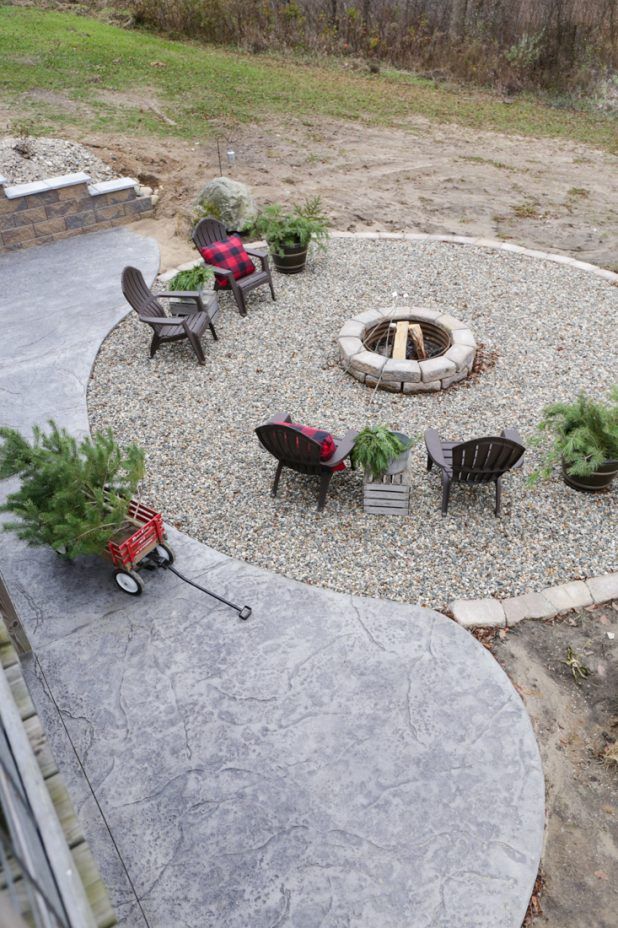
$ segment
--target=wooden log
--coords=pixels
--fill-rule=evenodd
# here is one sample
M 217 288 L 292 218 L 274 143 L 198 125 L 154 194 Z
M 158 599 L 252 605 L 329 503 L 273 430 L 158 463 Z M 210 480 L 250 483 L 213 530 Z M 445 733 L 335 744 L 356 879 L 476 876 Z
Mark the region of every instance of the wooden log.
M 427 358 L 426 350 L 425 350 L 423 333 L 420 325 L 416 323 L 409 323 L 409 332 L 414 345 L 417 360 L 423 360 Z
M 406 358 L 409 322 L 405 321 L 401 321 L 397 322 L 392 357 L 396 360 L 405 360 Z

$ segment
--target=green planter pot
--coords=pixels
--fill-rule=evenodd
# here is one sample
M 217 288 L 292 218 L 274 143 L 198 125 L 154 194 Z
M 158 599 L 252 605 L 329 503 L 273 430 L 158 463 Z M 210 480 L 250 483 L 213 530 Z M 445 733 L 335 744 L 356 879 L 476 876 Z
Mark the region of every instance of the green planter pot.
M 298 245 L 292 246 L 283 246 L 283 254 L 278 254 L 272 251 L 272 257 L 275 268 L 279 273 L 288 274 L 294 274 L 302 272 L 305 268 L 307 256 L 308 246 Z
M 592 474 L 588 476 L 576 476 L 567 474 L 567 466 L 563 458 L 562 463 L 562 475 L 564 480 L 567 485 L 579 491 L 590 492 L 606 492 L 610 487 L 613 480 L 618 473 L 618 461 L 607 461 Z

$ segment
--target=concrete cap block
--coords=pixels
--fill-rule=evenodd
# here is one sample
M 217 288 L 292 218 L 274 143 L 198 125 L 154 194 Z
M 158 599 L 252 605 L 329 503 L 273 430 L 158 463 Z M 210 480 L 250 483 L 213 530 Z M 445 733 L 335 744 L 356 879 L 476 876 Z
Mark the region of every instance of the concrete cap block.
M 590 578 L 585 582 L 592 596 L 595 603 L 602 603 L 614 599 L 618 599 L 618 573 L 613 573 Z
M 421 373 L 419 363 L 413 360 L 407 360 L 407 361 L 388 359 L 384 366 L 383 373 L 384 379 L 391 380 L 398 380 L 408 383 L 419 383 L 421 380 Z
M 338 341 L 341 358 L 345 360 L 348 360 L 363 350 L 363 345 L 359 337 L 339 337 Z
M 91 179 L 90 175 L 83 172 L 75 172 L 77 173 L 63 175 L 44 179 L 48 189 L 58 189 L 84 183 L 88 183 Z
M 387 359 L 370 351 L 363 350 L 354 356 L 354 369 L 367 374 L 372 374 L 375 376 L 379 376 Z
M 541 593 L 530 592 L 519 596 L 508 598 L 502 601 L 502 604 L 506 618 L 507 625 L 512 626 L 525 619 L 532 618 L 549 618 L 556 614 L 557 610 Z
M 446 389 L 454 384 L 459 382 L 463 380 L 468 376 L 469 372 L 469 368 L 465 368 L 451 377 L 444 378 L 440 381 L 442 389 Z
M 441 389 L 441 380 L 436 380 L 428 383 L 418 382 L 403 382 L 403 393 L 417 393 L 436 392 Z
M 587 606 L 592 604 L 593 598 L 591 593 L 585 582 L 581 581 L 574 581 L 548 588 L 541 591 L 541 595 L 545 597 L 555 608 L 557 612 L 563 612 Z
M 115 192 L 131 188 L 137 188 L 139 185 L 137 181 L 131 178 L 125 177 L 123 178 L 117 178 L 112 180 L 99 182 L 88 187 L 89 191 L 92 196 Z
M 10 186 L 4 188 L 5 196 L 9 199 L 15 199 L 20 197 L 37 193 L 41 193 L 50 189 L 49 188 L 44 180 L 16 185 Z
M 413 360 L 401 360 L 387 359 L 383 369 L 383 378 L 386 380 L 398 380 L 402 382 L 411 382 L 418 383 L 421 379 L 421 372 L 419 363 Z
M 426 321 L 433 322 L 437 320 L 441 314 L 440 311 L 433 310 L 428 308 L 416 306 L 411 306 L 407 311 L 409 315 L 414 317 L 420 321 Z
M 353 320 L 349 320 L 344 324 L 339 333 L 339 338 L 350 337 L 361 338 L 364 334 L 366 328 L 364 324 Z
M 504 610 L 500 601 L 490 598 L 482 599 L 466 600 L 460 599 L 450 602 L 449 608 L 458 623 L 466 627 L 483 627 L 506 626 L 506 620 Z
M 421 377 L 423 382 L 437 381 L 445 377 L 449 377 L 456 373 L 456 367 L 455 363 L 444 356 L 420 361 Z
M 442 314 L 436 319 L 437 323 L 452 331 L 459 329 L 466 329 L 468 328 L 466 324 L 460 320 L 448 314 Z
M 477 347 L 476 341 L 470 329 L 464 328 L 466 329 L 457 329 L 452 332 L 452 340 L 454 345 L 466 345 L 473 348 Z
M 375 309 L 370 309 L 354 316 L 352 321 L 361 323 L 367 326 L 380 321 L 384 319 L 384 314 L 382 311 Z
M 475 353 L 474 349 L 465 345 L 452 345 L 443 356 L 454 363 L 458 372 L 470 367 L 474 361 Z
M 367 374 L 365 380 L 366 384 L 371 387 L 375 387 L 379 384 L 380 388 L 392 392 L 400 393 L 402 389 L 402 384 L 398 381 L 389 381 L 384 379 L 383 377 L 379 379 L 374 376 Z

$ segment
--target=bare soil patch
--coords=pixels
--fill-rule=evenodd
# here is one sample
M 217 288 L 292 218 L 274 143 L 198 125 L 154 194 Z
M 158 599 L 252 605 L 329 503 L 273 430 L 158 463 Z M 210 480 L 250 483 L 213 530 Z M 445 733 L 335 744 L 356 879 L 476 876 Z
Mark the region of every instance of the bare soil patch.
M 546 780 L 547 826 L 542 864 L 545 880 L 541 903 L 543 912 L 529 922 L 536 928 L 615 928 L 618 903 L 618 761 L 610 762 L 608 755 L 618 740 L 618 602 L 580 610 L 547 622 L 529 621 L 495 635 L 491 649 L 516 686 L 529 712 L 541 752 Z M 566 661 L 569 647 L 591 672 L 577 684 Z
M 330 119 L 317 118 L 220 129 L 223 146 L 229 138 L 238 156 L 231 175 L 250 184 L 258 201 L 299 200 L 319 192 L 336 228 L 351 230 L 413 231 L 481 236 L 509 240 L 543 250 L 562 252 L 615 270 L 618 239 L 618 158 L 569 141 L 524 138 L 434 123 L 417 117 L 398 129 L 379 128 Z M 90 146 L 119 173 L 125 173 L 160 188 L 161 198 L 157 208 L 158 230 L 166 266 L 167 246 L 176 235 L 184 244 L 191 205 L 205 181 L 219 174 L 216 139 L 198 143 L 178 139 L 100 134 L 73 129 L 70 136 Z M 181 251 L 186 261 L 196 254 L 188 243 Z M 178 255 L 178 244 L 172 244 L 172 253 Z

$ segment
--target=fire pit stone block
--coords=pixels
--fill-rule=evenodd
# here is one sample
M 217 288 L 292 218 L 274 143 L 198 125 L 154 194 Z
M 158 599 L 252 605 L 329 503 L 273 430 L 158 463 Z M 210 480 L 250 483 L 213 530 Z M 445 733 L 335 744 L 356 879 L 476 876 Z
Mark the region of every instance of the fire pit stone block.
M 346 361 L 353 357 L 363 350 L 363 345 L 361 339 L 357 337 L 339 337 L 338 341 L 339 345 L 340 353 L 342 360 Z
M 475 353 L 474 348 L 464 345 L 453 345 L 446 353 L 443 357 L 455 363 L 457 372 L 459 372 L 465 369 L 470 370 L 474 361 Z
M 419 363 L 421 371 L 421 378 L 423 382 L 439 381 L 456 373 L 456 364 L 444 356 L 421 361 Z
M 384 365 L 383 376 L 383 381 L 395 381 L 417 383 L 421 381 L 421 369 L 418 362 L 409 360 L 403 361 L 388 359 Z
M 452 332 L 452 340 L 454 345 L 466 345 L 476 350 L 477 344 L 472 332 L 468 329 L 457 329 Z M 362 334 L 358 337 L 362 337 Z

